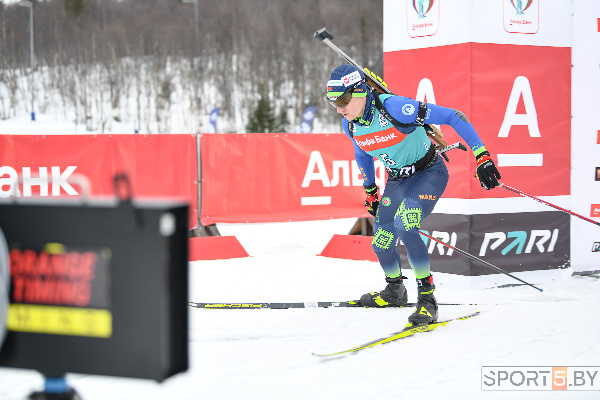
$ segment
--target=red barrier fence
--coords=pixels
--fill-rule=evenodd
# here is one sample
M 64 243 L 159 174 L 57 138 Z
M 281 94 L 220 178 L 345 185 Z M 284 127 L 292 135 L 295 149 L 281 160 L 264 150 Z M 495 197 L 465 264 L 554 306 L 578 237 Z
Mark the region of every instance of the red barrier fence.
M 364 194 L 361 177 L 355 162 L 352 144 L 344 134 L 254 134 L 203 135 L 201 144 L 202 162 L 202 204 L 201 221 L 204 226 L 220 222 L 234 223 L 247 222 L 272 222 L 357 217 L 369 216 L 363 208 Z M 448 153 L 450 177 L 444 198 L 470 199 L 515 197 L 506 191 L 487 191 L 481 188 L 478 180 L 474 178 L 475 160 L 472 153 L 455 150 Z M 550 174 L 542 173 L 543 167 L 520 166 L 501 169 L 503 180 L 527 188 L 538 195 L 567 195 L 569 191 L 568 168 L 562 168 Z M 568 135 L 562 137 L 557 133 L 555 139 L 545 141 L 536 148 L 550 165 L 569 166 L 564 154 L 556 147 L 569 145 Z M 530 136 L 512 138 L 511 143 L 513 151 L 529 147 Z M 446 126 L 445 131 L 448 143 L 463 140 L 450 128 Z M 486 142 L 493 154 L 495 148 L 503 148 L 497 138 L 489 137 Z M 385 172 L 381 165 L 377 170 L 378 183 L 382 186 Z M 534 169 L 537 173 L 535 179 L 530 179 Z
M 338 134 L 254 134 L 203 135 L 201 143 L 202 161 L 202 206 L 201 221 L 204 226 L 219 222 L 269 222 L 330 219 L 369 216 L 362 205 L 364 194 L 360 173 L 353 160 L 352 144 L 344 135 Z
M 361 175 L 356 166 L 351 141 L 344 134 L 252 134 L 201 135 L 202 184 L 201 223 L 206 226 L 214 223 L 275 222 L 360 217 L 368 216 L 363 206 L 364 194 Z M 112 176 L 119 172 L 126 172 L 130 177 L 135 197 L 162 196 L 181 198 L 190 204 L 190 228 L 198 226 L 196 136 L 185 134 L 164 135 L 84 135 L 22 136 L 0 135 L 0 197 L 9 197 L 13 191 L 12 185 L 17 177 L 21 178 L 20 195 L 78 195 L 80 190 L 65 181 L 74 174 L 84 175 L 91 184 L 91 196 L 113 196 Z M 484 191 L 473 176 L 474 158 L 470 153 L 455 151 L 449 153 L 450 180 L 444 198 L 458 198 L 513 197 L 508 191 Z M 551 174 L 537 174 L 533 181 L 526 172 L 542 167 L 502 168 L 503 180 L 519 187 L 525 187 L 536 196 L 568 194 L 568 180 L 556 179 L 556 174 L 563 174 L 563 168 Z M 539 148 L 548 162 L 555 158 L 555 165 L 565 165 L 562 153 L 552 148 Z M 544 141 L 545 146 L 568 145 L 568 137 L 563 140 Z M 446 131 L 449 143 L 461 139 L 448 127 Z M 377 174 L 381 186 L 386 172 L 378 163 Z M 490 138 L 492 152 L 499 145 L 494 138 Z M 522 140 L 524 147 L 530 138 L 525 136 Z
M 122 172 L 127 173 L 132 184 L 132 190 L 135 197 L 168 197 L 185 201 L 190 204 L 190 228 L 198 226 L 197 207 L 197 180 L 196 136 L 187 134 L 177 135 L 54 135 L 50 136 L 0 135 L 0 197 L 9 197 L 15 192 L 14 186 L 18 178 L 23 182 L 18 186 L 22 197 L 34 194 L 44 196 L 80 196 L 81 189 L 68 182 L 69 176 L 82 175 L 89 181 L 91 190 L 89 196 L 114 196 L 113 183 L 114 174 Z
M 257 134 L 184 135 L 152 135 L 0 136 L 0 197 L 9 197 L 15 193 L 15 182 L 20 181 L 18 188 L 21 196 L 78 196 L 82 190 L 70 179 L 76 175 L 83 176 L 91 185 L 90 196 L 113 196 L 113 176 L 124 171 L 130 176 L 134 197 L 163 197 L 178 198 L 190 204 L 190 229 L 198 226 L 198 208 L 202 224 L 253 222 L 273 222 L 367 217 L 361 176 L 354 161 L 353 146 L 344 134 Z M 439 237 L 475 254 L 485 252 L 494 265 L 504 269 L 518 266 L 525 269 L 555 268 L 563 264 L 568 254 L 568 217 L 557 216 L 552 213 L 516 213 L 514 219 L 503 213 L 501 199 L 487 199 L 487 215 L 461 214 L 466 202 L 459 211 L 446 207 L 445 214 L 433 214 L 422 227 Z M 472 174 L 475 159 L 471 153 L 455 151 L 449 154 L 450 181 L 443 198 L 466 199 L 493 197 L 515 197 L 510 191 L 484 191 Z M 539 174 L 534 181 L 528 173 L 543 168 L 534 166 L 506 167 L 502 169 L 503 179 L 518 187 L 526 187 L 532 195 L 568 194 L 568 182 L 554 179 L 563 173 L 561 155 L 540 146 L 547 162 L 556 160 L 557 174 Z M 449 259 L 450 253 L 430 247 L 434 264 L 449 268 L 448 272 L 467 274 L 482 274 L 477 268 L 458 258 Z M 214 245 L 206 252 L 206 241 L 190 242 L 191 257 L 202 259 L 225 258 Z M 201 189 L 201 205 L 198 205 L 197 166 L 197 137 L 200 141 L 202 184 Z M 352 255 L 348 243 L 344 242 L 338 248 L 340 254 Z M 362 254 L 367 254 L 368 241 L 354 247 Z M 380 165 L 377 173 L 380 186 L 386 174 Z M 231 246 L 222 238 L 221 244 L 231 256 Z

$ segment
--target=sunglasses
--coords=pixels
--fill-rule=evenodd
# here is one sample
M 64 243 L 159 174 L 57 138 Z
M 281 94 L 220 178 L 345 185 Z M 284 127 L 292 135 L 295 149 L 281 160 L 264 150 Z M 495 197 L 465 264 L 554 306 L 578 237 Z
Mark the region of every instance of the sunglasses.
M 334 107 L 338 107 L 342 108 L 348 105 L 352 98 L 353 91 L 359 86 L 365 82 L 364 79 L 347 89 L 343 94 L 335 98 L 331 99 L 326 94 L 326 101 Z

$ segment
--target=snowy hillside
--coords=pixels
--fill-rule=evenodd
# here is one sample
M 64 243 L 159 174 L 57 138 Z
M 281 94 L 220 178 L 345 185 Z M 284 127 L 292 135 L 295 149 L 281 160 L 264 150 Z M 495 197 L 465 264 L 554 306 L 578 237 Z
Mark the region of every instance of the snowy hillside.
M 188 84 L 182 81 L 182 75 L 191 74 L 189 63 L 185 60 L 180 60 L 170 67 L 171 76 L 165 71 L 161 82 L 168 82 L 167 86 L 156 84 L 156 78 L 148 71 L 148 67 L 129 60 L 120 60 L 119 68 L 131 74 L 137 69 L 139 79 L 129 82 L 121 91 L 117 101 L 111 94 L 112 89 L 107 85 L 99 84 L 91 88 L 86 87 L 89 77 L 79 78 L 76 66 L 60 67 L 67 71 L 57 72 L 58 68 L 42 68 L 36 73 L 34 110 L 36 121 L 31 121 L 31 105 L 30 82 L 27 74 L 14 73 L 15 89 L 13 93 L 0 80 L 0 134 L 112 134 L 199 133 L 210 132 L 209 115 L 214 108 L 222 107 L 225 100 L 216 85 L 209 82 L 203 83 L 200 97 L 194 97 Z M 217 133 L 245 133 L 248 120 L 258 94 L 251 95 L 252 101 L 244 101 L 244 95 L 252 91 L 248 84 L 239 83 L 230 95 L 235 102 L 246 105 L 242 107 L 233 107 L 232 113 L 226 113 L 222 110 L 217 121 Z M 272 107 L 277 110 L 284 108 L 289 123 L 285 129 L 289 132 L 300 132 L 302 101 L 290 107 L 288 99 L 294 99 L 294 85 L 290 83 L 279 90 L 285 92 L 273 102 Z M 323 133 L 340 132 L 341 128 L 340 121 L 330 107 L 325 108 L 320 105 L 313 126 L 313 132 Z M 86 74 L 95 76 L 91 81 L 100 82 L 107 80 L 107 72 L 98 66 L 89 70 Z M 56 80 L 57 75 L 64 80 Z
M 323 99 L 325 84 L 331 71 L 344 60 L 312 36 L 314 32 L 325 26 L 336 36 L 336 44 L 381 75 L 383 71 L 382 32 L 382 0 L 365 3 L 358 0 L 316 0 L 309 2 L 275 2 L 268 0 L 206 0 L 199 2 L 168 0 L 136 1 L 128 0 L 78 1 L 47 0 L 34 2 L 33 9 L 19 7 L 16 0 L 0 1 L 0 133 L 6 133 L 4 122 L 31 113 L 33 96 L 35 114 L 48 114 L 72 124 L 67 133 L 195 133 L 208 132 L 209 113 L 216 108 L 220 109 L 217 133 L 244 133 L 248 118 L 262 94 L 267 97 L 275 115 L 285 114 L 289 122 L 286 132 L 300 132 L 302 112 L 307 105 L 318 105 L 314 131 L 322 133 L 339 132 L 339 119 Z M 33 31 L 33 58 L 29 43 Z M 339 12 L 345 8 L 356 10 L 352 13 Z

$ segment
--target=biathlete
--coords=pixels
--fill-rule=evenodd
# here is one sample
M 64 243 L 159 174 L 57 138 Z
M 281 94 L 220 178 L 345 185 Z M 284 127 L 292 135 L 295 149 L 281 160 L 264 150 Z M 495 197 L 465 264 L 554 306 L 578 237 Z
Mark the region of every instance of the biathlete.
M 362 174 L 366 197 L 365 205 L 369 213 L 375 217 L 372 246 L 384 271 L 387 284 L 383 291 L 363 294 L 360 299 L 363 306 L 376 307 L 404 306 L 407 302 L 407 292 L 403 282 L 400 258 L 396 244 L 399 237 L 406 247 L 409 263 L 416 277 L 418 288 L 418 297 L 416 309 L 407 319 L 414 325 L 436 321 L 438 317 L 438 306 L 434 294 L 435 287 L 430 269 L 430 260 L 427 248 L 419 233 L 422 221 L 429 215 L 446 188 L 449 175 L 444 161 L 437 153 L 424 128 L 424 124 L 450 125 L 469 145 L 477 160 L 476 173 L 483 188 L 490 190 L 499 185 L 500 174 L 473 126 L 461 111 L 394 95 L 369 92 L 363 72 L 353 65 L 346 64 L 338 67 L 331 74 L 327 83 L 326 98 L 344 118 L 342 122 L 343 131 L 352 140 L 356 161 Z M 388 178 L 380 205 L 375 177 L 374 157 L 379 159 L 386 168 Z M 394 122 L 401 125 L 395 125 L 379 111 L 382 106 Z M 376 95 L 380 103 L 378 109 Z

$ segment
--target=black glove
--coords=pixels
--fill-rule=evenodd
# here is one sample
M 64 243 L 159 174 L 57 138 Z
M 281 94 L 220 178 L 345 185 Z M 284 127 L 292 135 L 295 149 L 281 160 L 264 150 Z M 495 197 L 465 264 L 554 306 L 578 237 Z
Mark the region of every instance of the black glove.
M 376 216 L 378 205 L 379 207 L 378 194 L 378 188 L 376 184 L 372 184 L 372 185 L 364 187 L 366 191 L 367 197 L 366 195 L 365 205 L 369 213 L 374 217 Z
M 482 187 L 488 190 L 500 185 L 499 179 L 501 179 L 500 173 L 494 163 L 490 156 L 489 152 L 486 151 L 477 156 L 477 162 L 476 173 L 475 175 L 479 180 Z

